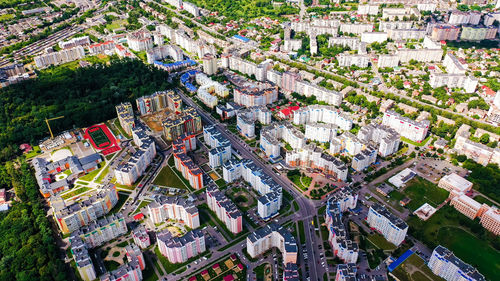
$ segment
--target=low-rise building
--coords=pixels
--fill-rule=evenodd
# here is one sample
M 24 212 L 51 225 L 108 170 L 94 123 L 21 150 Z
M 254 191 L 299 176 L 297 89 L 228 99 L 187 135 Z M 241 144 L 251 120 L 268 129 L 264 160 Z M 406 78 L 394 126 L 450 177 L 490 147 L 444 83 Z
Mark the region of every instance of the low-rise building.
M 438 184 L 438 186 L 450 192 L 455 192 L 459 193 L 462 192 L 464 193 L 472 189 L 472 183 L 464 178 L 455 173 L 451 173 L 451 174 L 445 176 L 441 178 Z

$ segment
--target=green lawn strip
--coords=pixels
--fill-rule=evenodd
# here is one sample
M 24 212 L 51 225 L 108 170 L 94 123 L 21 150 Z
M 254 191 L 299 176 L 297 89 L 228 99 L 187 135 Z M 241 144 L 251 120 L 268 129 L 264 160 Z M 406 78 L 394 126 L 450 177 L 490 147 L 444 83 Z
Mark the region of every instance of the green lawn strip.
M 118 201 L 114 207 L 113 207 L 109 213 L 112 214 L 113 214 L 119 211 L 126 201 L 128 199 L 129 195 L 122 194 L 120 191 L 118 194 Z
M 105 167 L 96 179 L 95 182 L 100 183 L 101 183 L 104 178 L 109 172 L 109 167 L 110 169 L 109 165 Z
M 142 271 L 143 279 L 145 281 L 156 281 L 158 280 L 158 276 L 156 275 L 153 265 L 148 258 L 145 259 L 146 265 L 145 269 Z M 161 270 L 158 271 L 161 272 Z
M 95 176 L 100 172 L 103 167 L 104 166 L 101 166 L 97 169 L 96 169 L 81 177 L 78 179 L 81 180 L 88 181 L 88 182 L 92 181 Z
M 300 208 L 297 202 L 295 201 L 293 201 L 293 204 L 295 212 L 297 212 L 301 209 Z
M 66 200 L 72 197 L 79 195 L 92 189 L 92 188 L 84 186 L 76 189 L 72 188 L 70 191 L 63 194 L 61 194 L 61 198 L 65 200 Z
M 158 259 L 167 273 L 171 273 L 187 265 L 204 256 L 206 256 L 209 252 L 207 251 L 189 259 L 189 260 L 183 263 L 179 263 L 173 264 L 169 262 L 167 258 L 162 255 L 159 250 L 158 246 L 157 245 L 154 249 L 154 253 L 155 253 Z
M 228 244 L 227 244 L 223 247 L 217 250 L 220 252 L 221 252 L 241 242 L 246 239 L 246 235 L 240 237 L 236 239 L 235 239 Z
M 401 137 L 401 140 L 404 142 L 411 144 L 415 146 L 421 147 L 425 145 L 431 137 L 430 135 L 429 137 L 428 137 L 421 142 L 420 143 L 416 142 L 413 141 L 405 137 Z
M 144 200 L 143 202 L 142 200 L 138 207 L 134 210 L 133 215 L 134 215 L 140 212 L 142 208 L 143 208 L 150 204 L 151 202 L 152 201 Z
M 375 234 L 371 235 L 367 238 L 372 244 L 381 249 L 386 250 L 392 250 L 396 249 L 396 246 L 386 240 L 382 235 L 378 234 Z
M 28 159 L 34 158 L 34 157 L 39 155 L 41 154 L 41 150 L 39 146 L 34 146 L 32 151 L 25 154 L 25 158 Z
M 154 180 L 153 183 L 154 184 L 163 186 L 172 187 L 190 190 L 189 186 L 190 186 L 189 182 L 181 175 L 177 174 L 175 168 L 171 168 L 168 166 L 164 166 Z
M 223 188 L 226 186 L 226 183 L 224 179 L 222 178 L 221 178 L 217 180 L 216 179 L 215 183 L 218 187 L 222 189 Z
M 498 208 L 498 205 L 492 201 L 485 197 L 481 195 L 478 195 L 473 198 L 473 199 L 478 202 L 482 204 L 484 203 L 490 206 L 497 206 Z
M 428 203 L 433 206 L 436 207 L 448 198 L 449 192 L 444 189 L 440 188 L 436 185 L 422 178 L 418 177 L 409 182 L 403 193 L 412 200 L 407 206 L 411 210 L 413 211 L 417 209 L 425 203 Z
M 298 221 L 298 226 L 300 241 L 301 244 L 305 244 L 306 240 L 305 233 L 304 225 L 303 221 Z
M 253 272 L 255 273 L 257 280 L 264 280 L 265 275 L 264 270 L 267 264 L 269 263 L 263 263 L 258 266 L 254 268 Z
M 118 129 L 114 126 L 112 125 L 111 120 L 106 121 L 105 123 L 107 126 L 112 132 L 114 136 L 118 137 L 118 136 L 120 133 Z

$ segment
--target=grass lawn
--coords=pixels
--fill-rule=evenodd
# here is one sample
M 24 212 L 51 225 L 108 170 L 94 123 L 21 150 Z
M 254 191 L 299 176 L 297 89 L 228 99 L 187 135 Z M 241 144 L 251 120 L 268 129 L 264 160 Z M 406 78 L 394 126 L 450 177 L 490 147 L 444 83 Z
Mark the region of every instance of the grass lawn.
M 102 167 L 103 166 L 99 167 L 100 168 L 94 170 L 87 174 L 79 178 L 81 180 L 88 181 L 88 182 L 92 181 L 95 176 L 101 171 Z
M 111 23 L 106 25 L 105 28 L 111 31 L 113 31 L 115 29 L 119 28 L 125 24 L 127 22 L 124 20 L 115 20 Z
M 443 279 L 433 273 L 419 256 L 415 254 L 413 254 L 404 262 L 393 271 L 392 274 L 402 281 L 445 281 Z M 410 268 L 419 268 L 416 270 L 411 274 L 406 270 Z
M 450 206 L 446 205 L 436 212 L 431 218 L 424 222 L 413 215 L 408 221 L 409 229 L 414 237 L 424 243 L 432 249 L 439 245 L 443 246 L 454 252 L 456 256 L 475 267 L 489 280 L 495 280 L 498 272 L 500 272 L 500 252 L 492 246 L 500 244 L 500 237 L 496 237 L 484 229 L 477 220 L 473 221 L 463 215 Z
M 30 159 L 37 156 L 37 155 L 41 154 L 41 150 L 39 146 L 34 146 L 32 151 L 26 154 L 25 155 L 26 159 Z
M 264 263 L 254 268 L 253 272 L 254 272 L 258 281 L 263 281 L 265 277 L 265 273 L 264 270 L 267 264 L 269 263 Z
M 141 201 L 141 202 L 134 212 L 132 213 L 135 214 L 136 214 L 140 212 L 140 210 L 150 204 L 152 202 L 148 201 L 144 200 L 145 201 Z
M 478 195 L 473 198 L 473 199 L 482 204 L 485 203 L 490 206 L 497 206 L 497 204 L 496 204 L 490 200 L 485 197 L 481 195 Z
M 372 244 L 381 249 L 386 250 L 392 250 L 396 249 L 396 246 L 393 244 L 389 242 L 381 235 L 376 233 L 367 237 L 367 238 Z
M 298 221 L 298 227 L 300 239 L 300 243 L 303 244 L 305 244 L 306 240 L 305 233 L 304 225 L 303 221 Z
M 61 198 L 65 200 L 66 200 L 72 197 L 76 196 L 92 189 L 89 187 L 84 186 L 76 189 L 73 189 L 63 194 L 61 194 Z
M 1 15 L 0 16 L 0 22 L 3 22 L 14 18 L 16 16 L 13 14 L 3 14 Z
M 184 263 L 180 263 L 174 264 L 170 263 L 167 258 L 162 255 L 159 250 L 158 246 L 154 247 L 154 251 L 158 259 L 167 273 L 171 273 L 196 260 L 203 256 L 204 256 L 209 253 L 207 251 L 190 259 Z
M 415 146 L 421 147 L 425 145 L 431 137 L 430 136 L 428 137 L 421 142 L 420 143 L 416 142 L 413 141 L 407 138 L 403 137 L 401 137 L 401 140 L 404 142 L 411 144 Z
M 119 121 L 117 117 L 114 122 L 115 127 L 119 130 L 122 136 L 128 139 L 132 138 L 131 137 L 131 136 L 127 134 L 121 126 L 121 123 L 120 125 Z
M 226 186 L 226 183 L 223 178 L 221 178 L 217 180 L 216 179 L 215 184 L 217 184 L 218 187 L 222 189 Z
M 153 182 L 153 184 L 165 186 L 178 188 L 185 189 L 187 188 L 185 184 L 183 182 L 169 166 L 164 166 Z
M 113 214 L 119 211 L 126 201 L 128 199 L 129 195 L 126 195 L 119 192 L 118 195 L 118 201 L 115 206 L 111 209 L 110 214 Z
M 120 265 L 120 264 L 115 261 L 111 260 L 110 261 L 106 260 L 102 261 L 104 262 L 105 267 L 108 271 L 112 271 L 117 269 Z
M 426 180 L 419 177 L 417 177 L 410 181 L 407 186 L 403 192 L 405 195 L 411 199 L 411 202 L 406 206 L 413 211 L 417 209 L 425 203 L 428 203 L 434 207 L 436 207 L 449 197 L 449 192 Z
M 296 175 L 292 175 L 294 176 L 290 176 L 289 178 L 300 190 L 305 191 L 309 188 L 310 183 L 312 182 L 312 178 L 311 177 Z
M 154 265 L 150 263 L 149 259 L 145 259 L 146 265 L 145 269 L 142 271 L 143 279 L 145 281 L 157 281 L 158 279 L 158 277 L 155 272 L 153 266 Z
M 109 166 L 105 166 L 107 167 L 105 168 L 104 169 L 96 179 L 95 182 L 100 183 L 109 172 Z

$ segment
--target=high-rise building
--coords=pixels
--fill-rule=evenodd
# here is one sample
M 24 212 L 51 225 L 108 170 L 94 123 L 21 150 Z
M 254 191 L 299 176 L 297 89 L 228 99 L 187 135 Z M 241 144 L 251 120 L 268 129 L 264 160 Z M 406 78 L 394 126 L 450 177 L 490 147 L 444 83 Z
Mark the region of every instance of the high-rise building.
M 217 73 L 217 59 L 214 55 L 210 54 L 206 54 L 202 57 L 203 65 L 203 72 L 207 74 L 208 75 L 212 75 Z
M 341 129 L 345 131 L 348 131 L 352 129 L 353 122 L 352 119 L 334 106 L 318 105 L 309 105 L 309 106 L 300 108 L 294 112 L 293 121 L 294 124 L 299 125 L 310 123 L 317 123 L 317 122 L 336 125 Z
M 275 248 L 279 249 L 283 256 L 283 261 L 285 265 L 289 263 L 297 264 L 298 249 L 296 239 L 285 228 L 273 222 L 261 228 L 250 234 L 247 238 L 247 252 L 253 259 L 270 249 Z
M 483 275 L 480 274 L 477 269 L 459 259 L 449 250 L 443 246 L 439 245 L 434 250 L 429 260 L 428 265 L 432 272 L 448 281 L 460 281 L 464 280 L 475 281 L 486 281 Z
M 180 237 L 175 236 L 167 230 L 162 231 L 157 233 L 156 238 L 157 236 L 158 246 L 160 253 L 168 259 L 170 263 L 181 263 L 185 262 L 191 258 L 196 256 L 206 251 L 205 238 L 202 231 L 198 229 L 195 229 L 188 232 L 184 235 Z
M 150 246 L 151 245 L 151 241 L 146 229 L 142 224 L 132 231 L 132 236 L 135 244 L 136 244 L 142 249 L 144 249 Z
M 388 211 L 385 207 L 378 203 L 375 203 L 370 207 L 367 218 L 366 220 L 370 227 L 374 228 L 380 233 L 384 236 L 387 241 L 397 246 L 399 246 L 404 240 L 408 229 L 408 225 L 401 219 Z
M 77 47 L 62 50 L 58 52 L 54 52 L 41 55 L 34 57 L 34 61 L 38 69 L 42 69 L 47 67 L 51 65 L 58 65 L 69 62 L 84 58 L 85 56 L 85 49 L 81 46 L 75 46 Z
M 392 128 L 402 136 L 416 142 L 421 142 L 426 138 L 430 123 L 427 119 L 419 122 L 414 121 L 406 117 L 404 117 L 392 110 L 387 110 L 384 114 L 382 125 L 386 125 Z
M 209 126 L 204 126 L 203 133 L 205 141 L 211 148 L 209 152 L 209 165 L 213 168 L 218 167 L 222 165 L 231 158 L 231 142 L 223 136 L 217 129 L 214 125 Z
M 137 32 L 132 32 L 128 34 L 127 35 L 127 43 L 130 49 L 137 52 L 145 51 L 149 50 L 153 48 L 153 39 L 150 33 L 145 31 L 135 31 Z
M 208 186 L 206 192 L 207 203 L 209 207 L 233 234 L 236 234 L 241 232 L 243 228 L 242 223 L 242 213 L 238 209 L 233 202 L 226 197 L 225 194 L 213 186 Z
M 359 140 L 364 141 L 370 142 L 374 143 L 377 148 L 378 146 L 378 153 L 381 157 L 385 157 L 397 152 L 399 148 L 400 140 L 400 135 L 393 129 L 387 126 L 374 123 L 372 123 L 367 126 L 362 127 L 359 131 L 357 136 Z
M 172 145 L 173 149 L 173 153 L 175 164 L 176 169 L 181 172 L 182 176 L 187 179 L 192 187 L 196 189 L 202 189 L 204 185 L 203 180 L 203 173 L 199 166 L 193 162 L 191 158 L 185 153 L 193 149 L 193 147 L 185 144 L 193 144 L 196 139 L 194 135 L 181 135 Z
M 83 240 L 90 248 L 94 248 L 102 245 L 107 242 L 120 236 L 128 232 L 127 227 L 123 214 L 119 213 L 116 213 L 98 220 L 98 221 L 90 223 L 90 224 L 81 228 L 73 233 L 71 234 L 80 236 Z
M 153 224 L 157 224 L 162 223 L 170 219 L 179 221 L 187 226 L 192 229 L 198 228 L 200 225 L 199 213 L 197 207 L 191 202 L 181 197 L 175 196 L 165 196 L 161 195 L 155 197 L 155 201 L 154 201 L 147 206 L 148 214 Z
M 133 110 L 132 106 L 130 102 L 125 102 L 115 106 L 115 107 L 120 125 L 123 129 L 128 135 L 132 135 L 132 130 L 135 126 L 135 122 Z
M 350 263 L 346 264 L 341 264 L 337 265 L 337 271 L 335 279 L 335 281 L 355 281 L 357 280 L 356 276 L 357 270 L 356 264 L 354 263 Z
M 163 133 L 167 140 L 174 140 L 178 138 L 184 134 L 188 135 L 197 134 L 202 132 L 202 125 L 201 118 L 194 108 L 190 107 L 183 109 L 180 113 L 174 116 L 168 118 L 163 121 Z

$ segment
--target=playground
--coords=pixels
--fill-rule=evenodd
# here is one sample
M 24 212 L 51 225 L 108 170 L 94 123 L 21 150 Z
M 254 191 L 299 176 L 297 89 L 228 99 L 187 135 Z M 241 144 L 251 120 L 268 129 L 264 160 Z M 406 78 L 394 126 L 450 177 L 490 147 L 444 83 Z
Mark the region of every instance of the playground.
M 89 140 L 92 145 L 96 150 L 100 150 L 103 155 L 107 155 L 115 152 L 121 149 L 117 144 L 117 142 L 115 138 L 109 129 L 105 124 L 97 124 L 99 125 L 94 125 L 86 129 L 85 132 L 84 138 Z

